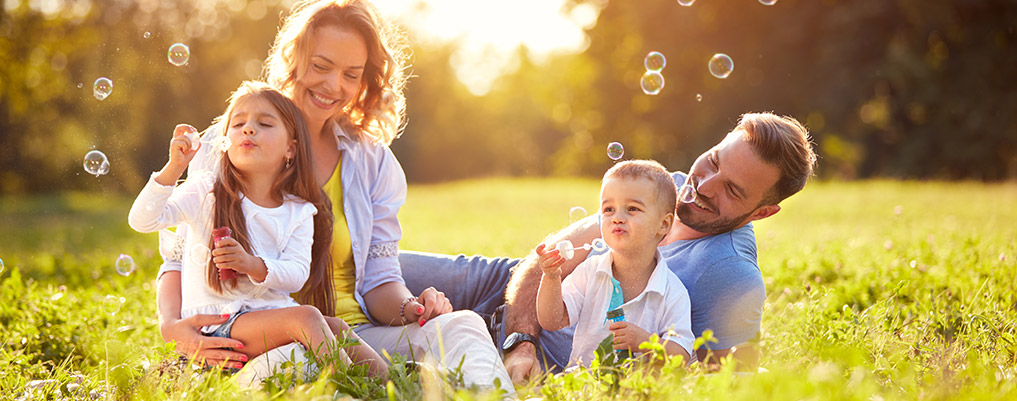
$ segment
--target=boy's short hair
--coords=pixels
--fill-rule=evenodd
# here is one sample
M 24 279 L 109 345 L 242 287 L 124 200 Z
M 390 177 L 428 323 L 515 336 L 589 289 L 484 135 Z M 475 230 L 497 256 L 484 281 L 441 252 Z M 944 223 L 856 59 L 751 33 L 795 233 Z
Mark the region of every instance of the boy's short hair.
M 603 179 L 612 178 L 644 178 L 648 179 L 652 182 L 657 193 L 657 200 L 664 209 L 666 213 L 674 213 L 677 202 L 677 192 L 673 178 L 661 164 L 652 160 L 629 160 L 616 164 L 605 173 Z

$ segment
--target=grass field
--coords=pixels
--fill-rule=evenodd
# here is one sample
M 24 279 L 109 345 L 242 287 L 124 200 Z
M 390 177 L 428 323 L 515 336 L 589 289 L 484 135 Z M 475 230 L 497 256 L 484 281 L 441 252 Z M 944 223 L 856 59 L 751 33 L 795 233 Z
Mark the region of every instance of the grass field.
M 813 182 L 802 193 L 784 202 L 782 212 L 756 224 L 760 263 L 768 291 L 761 338 L 763 372 L 749 376 L 727 372 L 708 374 L 667 365 L 655 379 L 636 369 L 586 371 L 545 379 L 544 386 L 521 389 L 521 395 L 558 399 L 596 399 L 612 395 L 618 399 L 923 399 L 1002 399 L 1017 397 L 1017 300 L 1014 287 L 1017 262 L 1017 184 L 939 183 L 877 181 L 842 183 Z M 310 382 L 278 380 L 261 391 L 241 392 L 224 376 L 172 365 L 174 355 L 160 340 L 155 318 L 154 279 L 159 263 L 156 234 L 135 234 L 125 224 L 131 198 L 107 193 L 78 193 L 47 197 L 0 198 L 0 257 L 6 265 L 0 275 L 0 399 L 22 396 L 30 380 L 53 379 L 52 385 L 36 390 L 36 399 L 55 399 L 59 396 L 140 399 L 341 399 L 337 389 L 360 398 L 420 398 L 422 393 L 414 375 L 396 375 L 394 386 L 363 380 L 347 385 L 326 378 Z M 569 207 L 582 206 L 594 212 L 599 184 L 592 180 L 491 179 L 412 187 L 400 216 L 405 233 L 401 248 L 439 252 L 521 256 L 549 232 L 567 224 Z M 120 253 L 131 254 L 139 267 L 131 276 L 118 276 L 112 264 Z M 455 397 L 473 398 L 476 394 L 460 391 Z

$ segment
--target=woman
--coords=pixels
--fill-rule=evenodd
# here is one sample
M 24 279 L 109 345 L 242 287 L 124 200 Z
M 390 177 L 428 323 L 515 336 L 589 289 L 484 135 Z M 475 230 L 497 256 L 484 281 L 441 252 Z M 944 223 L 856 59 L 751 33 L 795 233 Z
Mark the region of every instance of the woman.
M 374 348 L 411 356 L 429 355 L 450 367 L 462 366 L 464 383 L 490 387 L 496 377 L 507 392 L 514 394 L 511 382 L 481 318 L 471 311 L 454 312 L 444 294 L 428 287 L 415 296 L 405 286 L 400 271 L 397 242 L 402 234 L 396 215 L 405 198 L 406 186 L 403 170 L 388 147 L 401 128 L 405 101 L 402 91 L 405 81 L 403 69 L 404 46 L 398 33 L 379 17 L 373 6 L 363 0 L 298 2 L 279 31 L 265 66 L 266 81 L 291 98 L 302 111 L 311 133 L 315 175 L 332 200 L 335 219 L 332 244 L 333 272 L 337 316 L 355 326 L 354 331 Z M 222 322 L 222 316 L 202 315 L 180 320 L 180 285 L 179 270 L 169 261 L 159 274 L 158 293 L 161 332 L 165 341 L 176 341 L 178 351 L 204 359 L 209 363 L 227 363 L 227 367 L 239 365 L 242 355 L 222 348 L 243 346 L 235 340 L 202 337 L 196 328 Z M 209 148 L 214 138 L 203 138 L 203 148 Z M 442 342 L 445 348 L 443 354 L 437 349 Z

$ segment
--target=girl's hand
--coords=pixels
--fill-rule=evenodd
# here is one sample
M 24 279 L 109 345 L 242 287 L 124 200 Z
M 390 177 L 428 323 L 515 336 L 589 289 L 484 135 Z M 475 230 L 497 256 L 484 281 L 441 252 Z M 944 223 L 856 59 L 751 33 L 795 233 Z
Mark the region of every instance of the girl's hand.
M 637 352 L 640 344 L 649 340 L 650 334 L 638 326 L 624 321 L 610 323 L 609 329 L 614 334 L 613 343 L 613 349 L 618 350 L 629 350 L 633 352 Z
M 162 170 L 159 171 L 155 177 L 155 181 L 161 185 L 168 186 L 174 185 L 186 169 L 190 162 L 194 157 L 200 147 L 200 141 L 193 149 L 191 139 L 197 139 L 197 131 L 194 127 L 187 124 L 178 124 L 175 128 L 170 144 L 169 151 L 169 160 Z
M 201 145 L 198 141 L 197 131 L 193 126 L 186 124 L 177 124 L 174 130 L 173 137 L 170 143 L 168 164 L 172 164 L 176 167 L 186 167 L 194 157 Z
M 412 321 L 416 320 L 419 326 L 423 326 L 428 320 L 443 314 L 452 312 L 453 309 L 450 302 L 445 296 L 443 292 L 437 290 L 433 287 L 429 287 L 422 291 L 415 301 L 408 302 L 404 307 L 403 312 L 407 319 Z
M 213 261 L 218 269 L 231 269 L 235 270 L 239 273 L 247 274 L 258 282 L 263 282 L 267 273 L 267 268 L 262 259 L 249 254 L 235 239 L 228 237 L 220 239 L 212 253 Z
M 535 250 L 539 258 L 537 262 L 544 275 L 560 275 L 561 273 L 560 267 L 565 262 L 564 258 L 560 256 L 560 253 L 556 248 L 549 251 L 545 251 L 545 244 L 539 244 Z

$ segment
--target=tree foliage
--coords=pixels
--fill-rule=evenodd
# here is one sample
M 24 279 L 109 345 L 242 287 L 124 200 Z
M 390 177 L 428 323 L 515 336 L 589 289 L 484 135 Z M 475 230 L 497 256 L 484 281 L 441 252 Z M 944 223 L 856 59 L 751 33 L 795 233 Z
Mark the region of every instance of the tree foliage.
M 409 32 L 414 51 L 406 131 L 392 146 L 411 181 L 435 181 L 487 175 L 599 175 L 612 162 L 604 155 L 607 142 L 623 142 L 627 158 L 653 158 L 679 171 L 731 129 L 740 114 L 751 111 L 771 111 L 796 117 L 811 129 L 821 155 L 819 175 L 832 178 L 877 177 L 998 180 L 1017 178 L 1017 9 L 1007 0 L 928 2 L 917 0 L 779 0 L 773 7 L 746 0 L 715 0 L 683 7 L 672 1 L 615 1 L 605 4 L 594 27 L 588 29 L 588 48 L 577 54 L 557 54 L 539 62 L 519 48 L 515 71 L 498 78 L 487 95 L 472 95 L 456 78 L 449 61 L 457 44 L 414 40 L 418 33 Z M 290 2 L 274 0 L 222 1 L 104 1 L 5 2 L 0 23 L 0 193 L 93 189 L 134 192 L 163 161 L 173 125 L 183 122 L 202 127 L 223 110 L 228 94 L 243 80 L 258 77 L 271 40 Z M 664 90 L 657 96 L 642 94 L 639 84 L 645 54 L 655 50 L 667 56 Z M 92 148 L 103 150 L 111 160 L 111 174 L 95 180 L 82 172 L 81 157 Z M 714 53 L 725 53 L 734 60 L 734 71 L 726 80 L 710 76 L 706 63 Z M 166 50 L 175 41 L 190 45 L 191 61 L 178 68 L 166 62 Z M 114 80 L 113 94 L 101 102 L 92 97 L 91 83 L 102 75 Z

